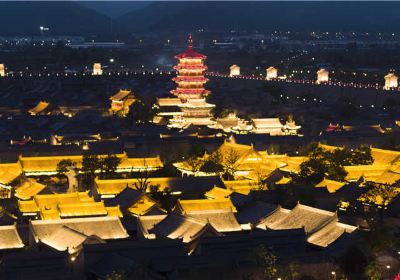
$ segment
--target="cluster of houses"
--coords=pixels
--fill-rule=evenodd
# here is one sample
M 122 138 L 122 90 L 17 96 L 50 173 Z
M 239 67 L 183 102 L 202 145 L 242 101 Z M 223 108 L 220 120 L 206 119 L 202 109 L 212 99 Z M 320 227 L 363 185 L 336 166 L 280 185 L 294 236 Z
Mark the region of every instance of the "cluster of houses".
M 33 262 L 33 256 L 44 262 L 52 257 L 56 267 L 67 270 L 72 279 L 78 275 L 90 275 L 100 278 L 121 268 L 126 274 L 144 267 L 154 274 L 176 273 L 177 267 L 197 267 L 212 254 L 234 261 L 246 261 L 246 257 L 260 245 L 272 246 L 282 260 L 304 256 L 309 261 L 320 256 L 335 255 L 342 251 L 357 236 L 358 228 L 341 220 L 337 213 L 297 203 L 293 208 L 285 208 L 259 199 L 252 195 L 254 191 L 290 183 L 292 174 L 299 172 L 301 163 L 307 160 L 307 156 L 291 156 L 284 154 L 269 154 L 265 151 L 257 151 L 253 145 L 237 144 L 233 141 L 226 141 L 215 151 L 222 155 L 221 165 L 233 164 L 233 180 L 222 179 L 218 173 L 197 170 L 187 160 L 173 164 L 182 173 L 181 177 L 110 178 L 106 179 L 96 178 L 93 188 L 85 192 L 69 189 L 65 192 L 54 192 L 39 178 L 56 174 L 57 163 L 66 158 L 75 161 L 78 169 L 82 166 L 82 156 L 20 157 L 16 163 L 0 163 L 0 176 L 3 197 L 0 221 L 0 253 L 4 259 L 0 273 L 7 278 L 18 273 L 33 273 L 29 268 L 40 265 L 41 261 Z M 371 148 L 373 164 L 360 166 L 344 166 L 348 174 L 344 183 L 326 179 L 315 186 L 333 194 L 350 182 L 371 181 L 395 186 L 400 180 L 400 152 Z M 134 170 L 138 172 L 157 170 L 163 166 L 159 158 L 130 158 L 123 154 L 117 154 L 122 159 L 117 171 L 122 173 Z M 121 253 L 128 248 L 140 248 L 148 258 L 142 260 L 136 255 Z M 32 266 L 18 272 L 17 261 L 27 261 Z M 341 148 L 320 144 L 321 148 L 331 150 Z M 171 199 L 172 203 L 168 208 L 162 199 Z M 101 270 L 94 264 L 106 262 Z M 267 186 L 260 186 L 260 175 Z M 206 160 L 211 156 L 206 154 L 199 159 Z M 36 276 L 40 279 L 40 271 L 36 271 L 32 277 Z M 121 261 L 128 267 L 119 266 Z M 158 256 L 149 252 L 156 250 Z M 158 264 L 149 266 L 149 262 Z M 111 260 L 105 261 L 111 255 Z

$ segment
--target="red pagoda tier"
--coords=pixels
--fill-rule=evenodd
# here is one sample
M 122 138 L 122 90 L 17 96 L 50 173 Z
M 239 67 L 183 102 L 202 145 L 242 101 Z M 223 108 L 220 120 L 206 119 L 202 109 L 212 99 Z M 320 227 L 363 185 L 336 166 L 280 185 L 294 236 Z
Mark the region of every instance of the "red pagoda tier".
M 175 56 L 179 61 L 178 65 L 173 68 L 177 71 L 177 77 L 172 80 L 177 83 L 177 88 L 171 91 L 172 94 L 184 100 L 191 99 L 195 99 L 202 98 L 211 92 L 203 88 L 208 79 L 204 77 L 205 71 L 207 70 L 207 66 L 204 65 L 204 60 L 208 57 L 193 50 L 193 44 L 191 35 L 189 35 L 188 44 L 187 50 L 179 55 Z

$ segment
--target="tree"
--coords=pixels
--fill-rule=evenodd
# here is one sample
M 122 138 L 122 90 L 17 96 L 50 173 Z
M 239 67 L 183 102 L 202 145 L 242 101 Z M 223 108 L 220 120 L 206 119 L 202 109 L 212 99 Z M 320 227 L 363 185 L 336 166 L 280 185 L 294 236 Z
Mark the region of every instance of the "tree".
M 94 183 L 95 173 L 102 168 L 102 163 L 100 159 L 97 155 L 84 155 L 82 161 L 82 168 L 81 170 L 83 174 L 83 181 L 84 189 L 90 189 L 93 185 Z
M 368 265 L 366 268 L 365 273 L 369 280 L 378 280 L 382 279 L 382 272 L 377 263 L 376 260 L 372 260 Z
M 210 173 L 215 173 L 219 174 L 219 173 L 223 172 L 224 168 L 221 162 L 222 162 L 222 157 L 219 151 L 215 151 L 205 160 L 200 168 L 200 171 Z
M 237 161 L 239 160 L 240 156 L 235 150 L 231 149 L 229 149 L 225 155 L 222 155 L 222 164 L 225 170 L 225 174 L 229 179 L 233 179 L 235 174 L 237 170 Z
M 139 191 L 143 193 L 145 193 L 150 186 L 149 177 L 146 173 L 148 172 L 139 172 L 136 178 L 136 182 L 134 182 L 133 187 L 134 189 Z
M 372 164 L 374 160 L 373 159 L 371 152 L 371 148 L 370 147 L 365 145 L 361 145 L 361 146 L 353 151 L 351 157 L 352 161 L 352 165 L 365 165 Z
M 137 100 L 136 102 L 132 104 L 128 113 L 133 123 L 138 124 L 148 123 L 148 122 L 152 121 L 155 114 L 155 109 L 152 105 L 153 103 L 141 101 L 142 100 Z
M 200 169 L 204 163 L 203 159 L 199 158 L 195 156 L 190 156 L 186 161 L 186 162 L 191 168 L 191 169 L 194 174 L 198 173 L 200 170 Z
M 69 170 L 69 168 L 74 167 L 76 165 L 72 160 L 68 159 L 62 159 L 57 165 L 57 174 L 60 175 L 65 175 Z
M 271 248 L 267 248 L 263 245 L 260 245 L 256 250 L 256 256 L 258 264 L 263 268 L 263 275 L 265 280 L 268 280 L 277 279 L 278 270 L 277 265 L 277 257 Z
M 118 166 L 121 162 L 121 159 L 119 158 L 115 155 L 108 155 L 105 157 L 100 159 L 101 165 L 101 173 L 108 177 L 109 177 L 114 174 Z
M 358 247 L 353 245 L 349 247 L 339 259 L 339 264 L 341 268 L 346 274 L 350 276 L 353 275 L 359 278 L 360 275 L 364 272 L 366 268 L 367 262 L 366 256 L 365 256 L 363 251 L 361 251 Z
M 380 215 L 380 219 L 381 225 L 383 222 L 384 211 L 392 200 L 400 193 L 397 188 L 390 185 L 382 184 L 369 183 L 369 190 L 365 193 L 360 196 L 359 200 L 367 204 L 371 207 L 375 208 L 374 210 L 378 211 Z

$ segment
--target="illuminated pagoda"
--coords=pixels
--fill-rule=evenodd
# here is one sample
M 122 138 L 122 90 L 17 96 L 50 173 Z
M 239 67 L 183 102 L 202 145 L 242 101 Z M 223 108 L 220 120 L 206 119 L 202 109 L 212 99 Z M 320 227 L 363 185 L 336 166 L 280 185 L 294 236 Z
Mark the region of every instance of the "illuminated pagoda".
M 241 75 L 240 74 L 240 67 L 236 65 L 232 65 L 231 67 L 230 65 L 230 72 L 229 76 L 232 77 Z
M 177 77 L 173 78 L 173 81 L 177 84 L 177 88 L 170 92 L 181 99 L 198 99 L 208 95 L 210 92 L 204 88 L 204 84 L 209 80 L 204 77 L 205 71 L 207 70 L 207 66 L 204 65 L 204 60 L 208 57 L 193 50 L 193 43 L 191 33 L 189 36 L 187 50 L 184 52 L 175 56 L 180 62 L 174 68 L 177 72 Z
M 317 73 L 317 79 L 316 83 L 319 84 L 323 84 L 329 82 L 329 71 L 326 71 L 328 70 L 321 68 L 323 69 L 318 70 Z
M 266 80 L 272 80 L 277 79 L 278 74 L 278 70 L 274 67 L 270 66 L 272 67 L 267 68 L 266 71 Z
M 193 45 L 192 36 L 189 35 L 187 51 L 175 56 L 179 61 L 178 65 L 173 68 L 177 71 L 177 77 L 173 78 L 173 80 L 177 85 L 176 89 L 172 90 L 171 93 L 177 97 L 173 98 L 165 98 L 159 99 L 158 104 L 161 113 L 158 115 L 171 116 L 168 127 L 182 129 L 194 125 L 205 126 L 215 124 L 211 111 L 215 106 L 215 105 L 207 103 L 205 98 L 210 92 L 203 87 L 208 80 L 204 75 L 207 68 L 204 64 L 206 56 L 193 50 Z M 179 112 L 176 111 L 177 108 Z
M 383 88 L 385 90 L 389 90 L 394 89 L 398 87 L 398 77 L 393 73 L 389 73 L 384 77 L 385 81 L 385 84 Z
M 101 63 L 94 63 L 93 65 L 93 69 L 92 74 L 95 75 L 102 75 L 103 73 L 102 66 L 101 68 Z
M 111 103 L 110 112 L 113 114 L 121 114 L 122 116 L 126 116 L 129 112 L 130 107 L 136 100 L 133 93 L 129 90 L 126 90 L 120 89 L 117 93 L 110 97 Z
M 6 76 L 5 68 L 4 64 L 0 64 L 0 77 L 2 77 Z

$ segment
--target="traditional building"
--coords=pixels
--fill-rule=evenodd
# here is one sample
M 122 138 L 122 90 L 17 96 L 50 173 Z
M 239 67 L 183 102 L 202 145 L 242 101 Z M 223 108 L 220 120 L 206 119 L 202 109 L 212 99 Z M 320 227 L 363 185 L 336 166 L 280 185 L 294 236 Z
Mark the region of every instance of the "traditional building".
M 79 155 L 67 155 L 45 156 L 26 156 L 20 155 L 17 162 L 13 163 L 0 163 L 0 183 L 6 185 L 10 183 L 24 173 L 27 176 L 54 175 L 57 174 L 57 164 L 64 159 L 70 159 L 75 164 L 78 169 L 82 167 L 83 154 Z M 116 172 L 149 171 L 153 171 L 162 168 L 163 164 L 159 157 L 137 158 L 131 158 L 125 153 L 115 154 L 121 161 L 117 168 Z M 100 157 L 104 157 L 108 155 L 97 155 Z
M 206 102 L 205 98 L 201 98 L 199 99 L 189 99 L 183 102 L 178 106 L 181 110 L 182 114 L 174 116 L 170 121 L 169 127 L 182 128 L 186 128 L 191 125 L 206 126 L 212 125 L 216 122 L 212 118 L 211 110 L 216 106 Z
M 186 51 L 176 56 L 179 61 L 178 65 L 173 68 L 177 71 L 177 76 L 172 80 L 177 84 L 177 88 L 170 92 L 178 98 L 160 98 L 157 105 L 160 110 L 159 116 L 171 117 L 169 127 L 183 129 L 193 125 L 205 126 L 214 124 L 211 110 L 216 106 L 206 102 L 205 98 L 210 92 L 203 87 L 208 80 L 204 75 L 207 68 L 204 64 L 206 56 L 193 50 L 193 44 L 191 34 L 188 40 L 188 46 Z
M 103 73 L 103 72 L 102 68 L 101 63 L 94 63 L 93 66 L 92 75 L 102 75 Z
M 356 231 L 357 227 L 341 223 L 339 221 L 336 213 L 323 210 L 303 205 L 298 203 L 292 210 L 286 209 L 279 207 L 274 211 L 262 219 L 255 227 L 262 229 L 281 230 L 299 229 L 303 228 L 306 234 L 307 240 L 310 244 L 323 248 L 327 247 L 339 239 Z
M 293 120 L 291 121 L 286 122 L 286 124 L 282 124 L 279 118 L 266 118 L 262 119 L 252 119 L 252 123 L 253 127 L 252 132 L 258 134 L 268 134 L 272 136 L 293 135 L 297 135 L 298 130 L 302 127 L 301 126 L 297 126 Z
M 95 202 L 92 196 L 90 198 L 87 192 L 71 192 L 73 193 L 55 194 L 34 195 L 33 199 L 27 200 L 19 200 L 18 203 L 19 210 L 23 216 L 30 216 L 39 218 L 43 220 L 54 220 L 67 218 L 88 217 L 99 217 L 103 216 L 122 217 L 122 214 L 118 206 L 112 207 L 105 207 L 104 202 Z
M 215 151 L 221 156 L 220 164 L 227 170 L 229 170 L 236 179 L 246 179 L 242 191 L 247 191 L 247 194 L 252 189 L 257 187 L 257 182 L 260 177 L 267 178 L 279 169 L 287 173 L 297 173 L 300 165 L 305 159 L 305 157 L 290 157 L 285 154 L 277 155 L 270 155 L 265 151 L 256 151 L 252 145 L 244 145 L 226 141 Z M 173 165 L 184 175 L 205 176 L 211 176 L 216 174 L 204 172 L 198 169 L 194 169 L 193 165 L 186 161 L 173 163 Z M 205 162 L 210 155 L 206 154 L 198 160 Z M 241 192 L 239 189 L 228 187 L 236 191 Z M 280 180 L 281 176 L 275 180 Z
M 111 199 L 106 202 L 107 206 L 119 206 L 121 210 L 124 214 L 128 214 L 136 216 L 151 215 L 161 215 L 166 214 L 166 211 L 159 207 L 158 203 L 155 201 L 148 195 L 144 192 L 134 189 L 126 185 L 126 188 L 112 199 Z
M 17 230 L 16 224 L 12 225 L 0 226 L 0 250 L 9 249 L 15 249 L 22 248 L 25 246 L 24 245 Z
M 267 68 L 266 71 L 266 80 L 274 80 L 278 78 L 278 70 L 274 67 L 270 66 L 272 67 Z
M 130 107 L 136 100 L 133 93 L 129 90 L 126 90 L 120 89 L 117 93 L 110 97 L 111 102 L 110 111 L 111 113 L 116 114 L 121 114 L 122 116 L 126 116 L 129 112 Z
M 203 87 L 208 80 L 208 79 L 204 77 L 205 71 L 207 70 L 207 66 L 204 65 L 204 60 L 208 57 L 193 50 L 193 44 L 192 37 L 190 34 L 189 36 L 187 49 L 188 50 L 174 57 L 179 60 L 179 64 L 173 68 L 177 71 L 177 77 L 172 79 L 177 83 L 177 88 L 170 92 L 181 99 L 189 99 L 193 98 L 197 99 L 208 95 L 210 92 Z
M 317 77 L 316 84 L 323 84 L 329 82 L 329 71 L 328 71 L 324 69 L 321 69 L 317 71 Z
M 29 110 L 28 111 L 29 114 L 33 116 L 40 115 L 47 115 L 51 114 L 50 107 L 50 103 L 45 101 L 40 101 L 36 106 Z
M 129 237 L 126 231 L 118 217 L 92 217 L 90 218 L 78 218 L 58 220 L 38 220 L 30 221 L 30 238 L 32 245 L 42 243 L 58 251 L 67 251 L 72 257 L 73 261 L 83 248 L 83 244 L 100 244 L 110 240 L 124 239 Z
M 230 72 L 229 76 L 232 77 L 236 76 L 240 76 L 240 67 L 236 65 L 232 65 L 231 67 L 230 65 Z
M 384 90 L 388 90 L 395 89 L 398 87 L 398 77 L 393 73 L 388 73 L 384 78 L 385 80 L 385 84 L 383 88 Z
M 159 110 L 158 115 L 164 117 L 164 116 L 168 117 L 179 116 L 183 114 L 181 110 L 182 100 L 179 98 L 158 98 L 157 101 L 156 105 Z
M 0 64 L 0 77 L 5 77 L 6 75 L 5 67 L 4 64 Z

